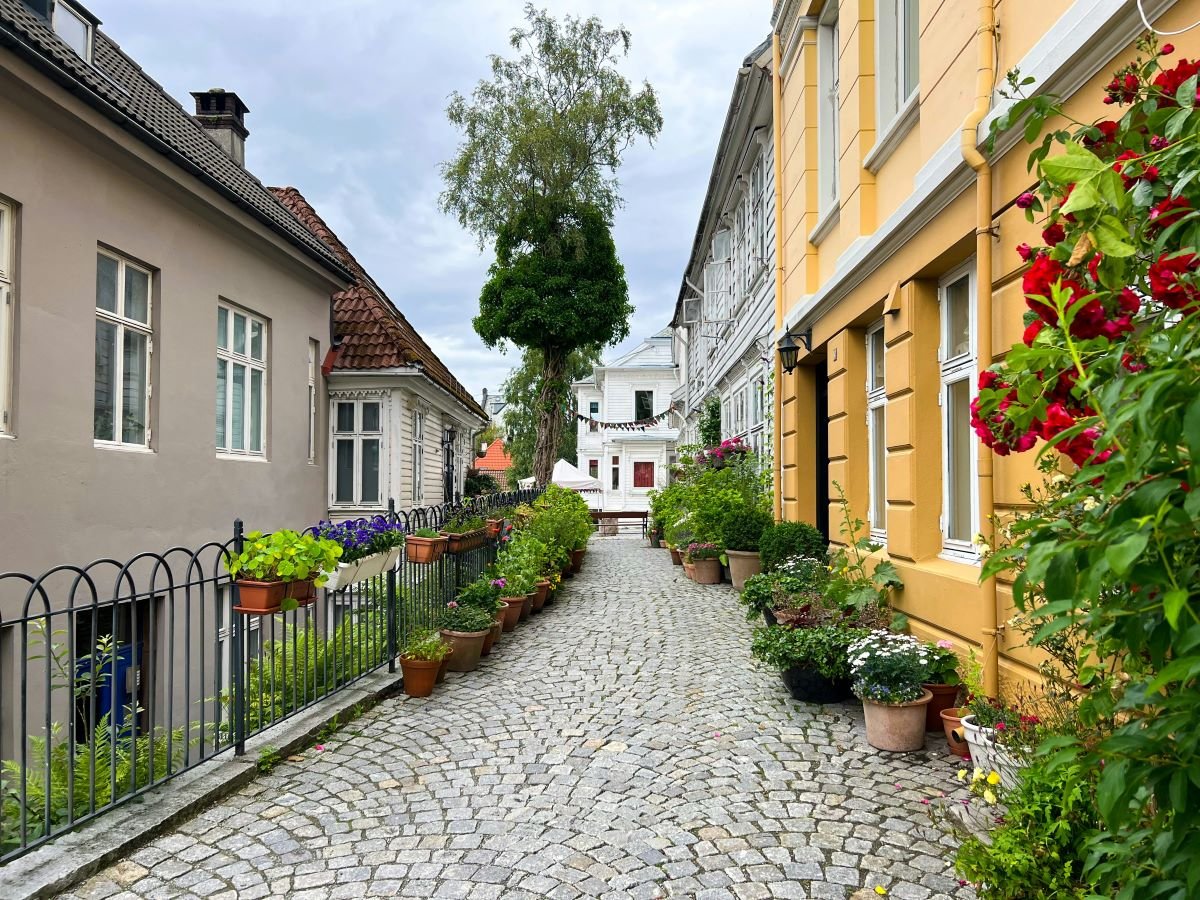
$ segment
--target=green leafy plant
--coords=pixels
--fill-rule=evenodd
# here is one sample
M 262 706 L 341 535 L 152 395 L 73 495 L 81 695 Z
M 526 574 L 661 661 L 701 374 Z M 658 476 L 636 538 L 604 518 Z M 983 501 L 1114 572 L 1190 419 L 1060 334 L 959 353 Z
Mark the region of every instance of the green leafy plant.
M 775 607 L 774 592 L 776 579 L 771 573 L 760 573 L 748 578 L 738 600 L 746 609 L 746 621 L 753 621 Z
M 841 485 L 835 480 L 834 484 L 843 513 L 841 533 L 845 542 L 831 557 L 831 576 L 825 592 L 838 604 L 862 609 L 871 606 L 885 607 L 889 605 L 890 591 L 904 587 L 899 574 L 890 560 L 877 559 L 869 572 L 867 565 L 869 555 L 881 550 L 882 546 L 871 541 L 869 537 L 857 537 L 866 531 L 866 522 L 853 516 Z M 902 619 L 895 623 L 896 630 L 900 630 L 907 625 Z
M 470 633 L 487 631 L 491 626 L 494 620 L 494 614 L 490 612 L 473 605 L 461 604 L 456 601 L 450 601 L 439 618 L 439 627 L 447 631 L 466 632 Z
M 752 642 L 752 656 L 781 671 L 797 667 L 811 669 L 829 680 L 847 680 L 850 676 L 848 651 L 852 643 L 870 634 L 870 629 L 828 625 L 812 628 L 789 628 L 781 626 L 771 626 L 755 630 Z
M 264 746 L 259 752 L 256 763 L 256 768 L 259 773 L 268 773 L 278 765 L 282 758 L 279 749 L 272 746 Z
M 930 655 L 928 667 L 924 679 L 924 683 L 952 686 L 958 686 L 962 680 L 959 670 L 962 664 L 950 641 L 939 641 L 929 647 Z
M 435 539 L 441 536 L 438 530 L 431 528 L 419 528 L 412 532 L 412 536 L 422 538 L 431 539 Z
M 721 524 L 721 544 L 728 550 L 751 552 L 759 551 L 761 538 L 765 530 L 775 524 L 772 515 L 764 510 L 744 507 L 736 507 L 727 513 Z
M 828 542 L 822 533 L 812 525 L 804 522 L 781 521 L 765 528 L 760 538 L 760 556 L 764 572 L 774 571 L 784 560 L 797 556 L 801 556 L 822 560 L 828 559 Z
M 413 631 L 403 648 L 401 655 L 408 659 L 417 660 L 435 661 L 443 659 L 450 651 L 449 645 L 444 642 L 437 630 L 422 628 Z
M 722 440 L 721 427 L 721 404 L 718 396 L 712 395 L 705 400 L 701 410 L 698 425 L 699 437 L 702 444 L 707 447 L 718 445 Z
M 334 570 L 343 548 L 333 541 L 281 528 L 267 537 L 260 530 L 245 534 L 243 551 L 239 554 L 228 553 L 226 557 L 227 567 L 231 576 L 266 582 L 277 581 L 291 582 L 314 578 L 316 586 L 321 587 L 325 582 L 325 574 Z
M 683 553 L 686 560 L 692 562 L 697 560 L 716 559 L 720 557 L 721 553 L 721 548 L 716 544 L 704 542 L 693 542 L 686 547 Z
M 484 575 L 460 589 L 456 601 L 461 605 L 475 607 L 493 615 L 502 608 L 500 601 L 500 589 L 503 585 L 490 575 Z

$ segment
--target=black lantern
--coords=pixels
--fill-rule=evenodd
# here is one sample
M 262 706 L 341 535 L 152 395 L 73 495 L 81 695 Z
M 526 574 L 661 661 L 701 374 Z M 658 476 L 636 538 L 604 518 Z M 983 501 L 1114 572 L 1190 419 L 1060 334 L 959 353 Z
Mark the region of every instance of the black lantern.
M 790 332 L 787 332 L 778 343 L 778 349 L 780 364 L 784 372 L 789 375 L 794 371 L 798 364 L 799 345 L 795 342 Z

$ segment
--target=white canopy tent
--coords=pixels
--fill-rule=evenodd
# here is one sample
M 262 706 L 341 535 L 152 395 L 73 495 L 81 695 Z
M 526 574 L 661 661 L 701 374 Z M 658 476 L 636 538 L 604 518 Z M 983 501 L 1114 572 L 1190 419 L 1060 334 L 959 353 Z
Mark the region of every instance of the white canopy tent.
M 602 492 L 602 486 L 599 480 L 586 474 L 565 460 L 561 459 L 555 463 L 551 478 L 551 483 L 566 488 L 582 492 Z

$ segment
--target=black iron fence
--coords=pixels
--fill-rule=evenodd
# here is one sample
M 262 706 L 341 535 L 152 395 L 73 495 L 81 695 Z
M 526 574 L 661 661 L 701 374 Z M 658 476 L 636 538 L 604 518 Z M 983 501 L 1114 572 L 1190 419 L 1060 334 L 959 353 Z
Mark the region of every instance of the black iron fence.
M 125 562 L 105 558 L 84 566 L 62 565 L 38 576 L 0 572 L 0 864 L 223 752 L 243 753 L 245 739 L 307 708 L 384 666 L 395 672 L 397 656 L 415 628 L 432 627 L 445 604 L 495 560 L 499 539 L 491 537 L 431 564 L 416 564 L 400 553 L 390 568 L 351 585 L 318 592 L 314 601 L 289 612 L 252 616 L 236 612 L 236 590 L 226 568 L 226 554 L 240 550 L 240 521 L 229 542 L 140 554 Z M 480 515 L 535 499 L 537 490 L 489 495 L 457 504 L 386 513 L 385 519 L 410 531 L 440 526 L 457 514 Z

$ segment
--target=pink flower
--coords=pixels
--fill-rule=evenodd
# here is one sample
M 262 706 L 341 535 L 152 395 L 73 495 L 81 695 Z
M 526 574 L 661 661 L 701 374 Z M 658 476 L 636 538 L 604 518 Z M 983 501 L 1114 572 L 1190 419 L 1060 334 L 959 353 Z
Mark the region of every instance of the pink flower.
M 453 609 L 457 608 L 459 604 L 455 601 L 450 601 L 447 605 L 448 608 Z
M 1036 199 L 1035 195 L 1030 192 L 1024 192 L 1016 198 L 1015 205 L 1021 209 L 1027 209 L 1033 206 Z
M 318 744 L 313 748 L 318 752 L 323 752 L 325 748 L 323 744 Z
M 942 640 L 937 641 L 937 647 L 944 649 L 950 649 L 954 646 L 952 642 L 948 640 Z
M 1006 724 L 1002 721 L 996 723 L 995 728 L 998 731 L 1002 731 L 1006 730 Z

